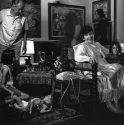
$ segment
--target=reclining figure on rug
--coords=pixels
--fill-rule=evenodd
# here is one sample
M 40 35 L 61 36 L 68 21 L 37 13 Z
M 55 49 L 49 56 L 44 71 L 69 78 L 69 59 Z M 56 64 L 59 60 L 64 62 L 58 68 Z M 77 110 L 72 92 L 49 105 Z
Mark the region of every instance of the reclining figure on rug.
M 77 45 L 73 46 L 75 59 L 76 62 L 81 63 L 87 61 L 91 63 L 92 65 L 95 61 L 97 63 L 98 67 L 98 72 L 101 74 L 98 74 L 97 78 L 98 86 L 98 90 L 100 99 L 102 102 L 106 102 L 107 106 L 112 110 L 117 113 L 124 112 L 122 109 L 119 109 L 118 101 L 120 98 L 120 97 L 124 95 L 124 67 L 118 63 L 110 64 L 106 61 L 106 54 L 110 53 L 109 52 L 109 50 L 104 47 L 98 42 L 94 42 L 94 36 L 93 29 L 89 26 L 85 26 L 82 31 L 82 33 L 84 37 L 82 41 L 84 41 L 83 42 Z M 112 103 L 113 101 L 115 105 L 113 107 Z
M 13 106 L 17 109 L 22 112 L 29 112 L 29 114 L 32 114 L 34 112 L 45 113 L 51 111 L 52 108 L 51 103 L 51 95 L 45 96 L 43 99 L 39 98 L 32 98 L 28 100 L 30 101 L 22 100 L 18 97 L 19 96 L 13 95 L 13 97 L 11 99 L 11 103 L 8 105 Z

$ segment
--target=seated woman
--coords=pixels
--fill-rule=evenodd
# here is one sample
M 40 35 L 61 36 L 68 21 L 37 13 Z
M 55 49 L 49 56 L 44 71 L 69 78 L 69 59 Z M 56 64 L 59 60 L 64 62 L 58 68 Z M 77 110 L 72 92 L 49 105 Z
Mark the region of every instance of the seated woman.
M 121 54 L 121 47 L 119 43 L 119 42 L 116 41 L 115 43 L 114 41 L 110 47 L 110 53 L 113 55 L 117 56 Z
M 99 94 L 101 101 L 107 102 L 108 101 L 113 101 L 113 100 L 117 102 L 121 95 L 124 94 L 124 93 L 121 93 L 120 88 L 124 86 L 124 67 L 119 64 L 115 63 L 116 64 L 109 64 L 106 60 L 106 54 L 110 53 L 109 52 L 109 50 L 103 47 L 99 42 L 95 42 L 94 39 L 94 34 L 93 29 L 89 26 L 85 26 L 82 31 L 84 38 L 81 43 L 75 46 L 73 46 L 74 51 L 75 55 L 75 61 L 80 62 L 89 61 L 91 64 L 95 62 L 98 64 L 98 71 L 102 74 L 98 76 L 98 88 Z

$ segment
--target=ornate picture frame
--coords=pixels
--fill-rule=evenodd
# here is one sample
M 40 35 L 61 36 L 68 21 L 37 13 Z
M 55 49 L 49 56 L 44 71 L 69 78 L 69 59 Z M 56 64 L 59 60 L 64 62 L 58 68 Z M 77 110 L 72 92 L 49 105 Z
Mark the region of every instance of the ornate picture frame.
M 83 23 L 80 25 L 84 25 L 85 23 L 85 7 L 83 6 L 68 5 L 64 4 L 52 3 L 48 3 L 48 19 L 49 23 L 48 21 L 49 35 L 49 39 L 52 40 L 56 40 L 60 39 L 64 37 L 63 30 L 63 26 L 64 28 L 66 14 L 71 11 L 72 12 L 73 12 L 78 16 L 76 17 L 80 18 L 80 22 Z
M 96 10 L 98 9 L 102 9 L 104 11 L 105 17 L 109 22 L 111 19 L 111 11 L 110 7 L 111 3 L 110 5 L 110 0 L 103 0 L 101 1 L 96 1 L 92 2 L 92 21 L 95 22 L 98 20 L 96 14 Z

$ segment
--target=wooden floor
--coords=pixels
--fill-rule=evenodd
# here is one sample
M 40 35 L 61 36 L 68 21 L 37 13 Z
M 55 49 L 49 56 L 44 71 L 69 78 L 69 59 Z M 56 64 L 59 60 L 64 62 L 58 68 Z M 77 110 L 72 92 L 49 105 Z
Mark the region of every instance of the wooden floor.
M 115 114 L 109 111 L 104 104 L 99 104 L 95 106 L 97 107 L 97 109 L 93 109 L 86 112 L 84 112 L 86 113 L 81 116 L 83 117 L 79 117 L 79 118 L 68 121 L 66 121 L 56 124 L 59 125 L 123 125 L 124 123 L 124 114 Z M 90 109 L 90 106 L 89 108 Z

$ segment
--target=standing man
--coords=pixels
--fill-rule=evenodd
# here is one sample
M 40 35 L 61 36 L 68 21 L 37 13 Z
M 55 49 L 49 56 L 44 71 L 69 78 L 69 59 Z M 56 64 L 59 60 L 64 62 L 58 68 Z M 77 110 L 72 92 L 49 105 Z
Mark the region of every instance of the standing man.
M 26 52 L 26 45 L 27 35 L 28 25 L 26 17 L 23 16 L 23 11 L 25 3 L 24 0 L 11 0 L 11 8 L 1 10 L 0 13 L 0 60 L 1 58 L 1 54 L 2 54 L 4 50 L 9 49 L 10 49 L 14 50 L 15 54 L 15 57 L 18 62 L 20 54 L 21 49 L 22 41 L 24 42 L 22 49 L 22 53 L 25 54 Z M 1 63 L 1 59 L 0 61 Z

